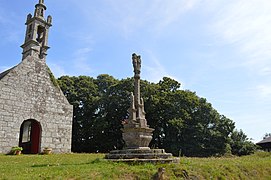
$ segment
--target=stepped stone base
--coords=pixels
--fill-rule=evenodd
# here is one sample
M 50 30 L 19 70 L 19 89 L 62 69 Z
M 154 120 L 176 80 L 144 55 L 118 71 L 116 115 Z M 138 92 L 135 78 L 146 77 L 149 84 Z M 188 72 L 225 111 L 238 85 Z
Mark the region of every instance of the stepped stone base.
M 118 162 L 132 162 L 130 163 L 137 162 L 142 163 L 146 162 L 155 163 L 179 163 L 179 158 L 177 158 L 173 157 L 171 153 L 166 153 L 164 149 L 151 149 L 147 147 L 143 147 L 145 148 L 132 149 L 116 150 L 111 151 L 110 153 L 105 156 L 105 158 L 111 161 Z

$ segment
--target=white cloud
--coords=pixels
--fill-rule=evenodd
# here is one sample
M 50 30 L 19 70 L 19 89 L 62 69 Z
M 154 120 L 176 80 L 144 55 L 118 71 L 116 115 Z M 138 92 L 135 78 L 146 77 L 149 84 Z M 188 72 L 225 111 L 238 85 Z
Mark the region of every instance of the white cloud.
M 242 129 L 249 138 L 253 138 L 253 142 L 256 143 L 260 141 L 264 135 L 266 133 L 270 132 L 270 126 L 271 124 L 270 117 L 268 114 L 261 112 L 250 110 L 254 113 L 250 113 L 239 115 L 234 116 L 233 120 L 239 120 L 235 122 L 236 124 L 237 129 Z
M 75 51 L 74 56 L 74 62 L 73 60 L 74 68 L 75 66 L 77 72 L 81 73 L 81 75 L 84 74 L 92 72 L 92 68 L 90 66 L 88 62 L 89 56 L 90 51 L 91 53 L 91 48 L 87 47 L 83 48 L 82 48 Z
M 179 79 L 169 74 L 166 69 L 161 63 L 160 61 L 154 53 L 150 51 L 147 51 L 147 54 L 149 58 L 147 61 L 142 60 L 144 61 L 143 72 L 142 71 L 143 78 L 149 80 L 147 81 L 155 82 L 159 82 L 164 77 L 169 77 L 179 82 L 181 82 Z M 146 56 L 145 58 L 147 58 Z
M 160 22 L 158 27 L 161 29 L 162 28 L 164 28 L 169 25 L 175 22 L 180 20 L 183 14 L 193 9 L 199 4 L 200 0 L 181 0 L 165 1 L 161 0 L 159 1 L 160 5 L 160 8 L 153 11 L 153 14 L 158 14 L 159 18 L 157 21 Z
M 269 67 L 263 67 L 260 72 L 260 75 L 265 76 L 267 76 L 271 75 L 271 66 Z
M 145 77 L 148 81 L 155 82 L 159 82 L 163 77 L 168 76 L 164 69 L 158 64 L 153 65 L 155 66 L 151 66 L 145 65 L 144 68 L 145 73 L 144 74 L 144 79 Z
M 92 50 L 92 49 L 88 47 L 83 47 L 85 48 L 80 48 L 76 50 L 72 53 L 71 59 L 68 65 L 65 61 L 61 60 L 56 61 L 52 60 L 47 60 L 47 63 L 51 70 L 55 76 L 55 77 L 59 77 L 65 75 L 72 75 L 70 76 L 79 75 L 89 75 L 93 70 L 88 62 L 90 54 Z
M 261 84 L 263 85 L 258 85 L 256 88 L 258 92 L 260 95 L 260 97 L 265 98 L 269 98 L 270 100 L 271 92 L 271 85 L 270 84 L 266 85 L 268 84 Z
M 271 42 L 271 15 L 270 11 L 271 5 L 271 1 L 267 0 L 262 0 L 258 1 L 254 0 L 249 1 L 243 0 L 235 0 L 233 1 L 228 1 L 222 5 L 221 4 L 216 8 L 221 10 L 215 14 L 214 13 L 215 21 L 214 26 L 210 27 L 216 32 L 218 38 L 222 38 L 225 43 L 232 45 L 244 58 L 243 62 L 239 62 L 244 66 L 251 67 L 255 72 L 255 68 L 259 74 L 267 65 L 270 66 L 271 48 L 270 46 Z
M 271 5 L 271 1 L 267 0 L 253 0 L 249 1 L 245 0 L 230 0 L 221 5 L 217 4 L 217 9 L 221 9 L 218 11 L 214 11 L 214 22 L 212 27 L 217 39 L 219 39 L 219 43 L 231 48 L 237 55 L 234 59 L 235 62 L 231 62 L 241 71 L 246 73 L 241 75 L 247 78 L 247 85 L 251 87 L 244 89 L 242 92 L 256 101 L 254 103 L 267 103 L 271 101 L 271 85 L 268 81 L 271 77 L 271 15 L 270 11 Z
M 21 38 L 19 37 L 23 34 L 21 32 L 17 31 L 12 31 L 12 30 L 8 32 L 3 38 L 5 41 L 10 42 L 20 42 Z
M 72 67 L 68 67 L 66 68 L 70 70 L 66 70 L 69 74 L 76 75 L 88 75 L 93 71 L 90 64 L 89 63 L 90 57 L 90 53 L 91 53 L 93 49 L 92 49 L 94 42 L 94 38 L 93 40 L 92 34 L 90 34 L 84 30 L 82 30 L 83 28 L 81 29 L 77 29 L 80 31 L 76 31 L 71 33 L 67 32 L 66 36 L 68 36 L 74 43 L 73 42 L 74 47 L 74 51 L 70 52 L 71 56 L 71 61 Z
M 90 2 L 79 3 L 75 4 L 80 8 L 80 11 L 84 14 L 83 18 L 88 18 L 88 23 L 93 23 L 93 16 L 99 19 L 99 23 L 108 25 L 117 29 L 121 32 L 122 35 L 127 37 L 139 31 L 147 31 L 153 33 L 160 33 L 163 29 L 167 27 L 171 24 L 181 19 L 182 15 L 186 12 L 194 8 L 201 0 L 173 0 L 169 1 L 159 0 L 152 0 L 148 1 L 144 0 L 131 1 L 121 0 L 110 0 L 106 1 L 102 1 L 95 5 L 100 9 L 92 11 L 88 9 L 86 4 L 90 4 L 90 7 L 94 3 Z
M 2 7 L 0 5 L 0 24 L 4 24 L 8 23 L 8 19 L 9 17 L 5 15 L 6 13 Z
M 148 60 L 145 61 L 144 59 L 148 57 L 145 57 L 144 56 L 143 62 L 144 60 L 144 64 L 142 72 L 143 77 L 149 81 L 154 82 L 159 82 L 164 76 L 168 76 L 168 74 L 163 66 L 153 52 L 149 51 L 147 51 L 148 56 L 149 57 Z
M 55 63 L 51 63 L 47 62 L 47 63 L 55 77 L 57 78 L 67 74 L 62 66 Z
M 77 49 L 74 54 L 76 55 L 74 56 L 85 56 L 89 53 L 91 52 L 91 48 L 87 47 L 79 49 Z
M 75 40 L 73 41 L 75 41 L 81 44 L 81 45 L 90 46 L 94 43 L 94 41 L 92 35 L 87 32 L 80 30 L 79 32 L 71 33 L 68 32 L 68 36 L 71 36 L 69 37 Z
M 20 25 L 18 22 L 19 15 L 14 13 L 13 11 L 9 12 L 5 9 L 1 7 L 1 3 L 0 6 L 0 23 L 1 27 L 0 36 L 1 39 L 0 44 L 6 45 L 4 43 L 17 42 L 21 40 L 20 36 L 21 36 L 24 29 L 18 27 L 22 27 L 23 23 Z

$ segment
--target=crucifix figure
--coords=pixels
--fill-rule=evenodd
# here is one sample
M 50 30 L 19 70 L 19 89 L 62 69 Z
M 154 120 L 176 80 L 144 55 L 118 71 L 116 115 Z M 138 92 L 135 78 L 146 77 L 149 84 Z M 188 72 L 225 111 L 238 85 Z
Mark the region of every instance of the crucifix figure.
M 135 54 L 134 52 L 132 55 L 132 57 L 134 70 L 135 76 L 139 76 L 140 78 L 141 66 L 141 57 L 140 56 Z

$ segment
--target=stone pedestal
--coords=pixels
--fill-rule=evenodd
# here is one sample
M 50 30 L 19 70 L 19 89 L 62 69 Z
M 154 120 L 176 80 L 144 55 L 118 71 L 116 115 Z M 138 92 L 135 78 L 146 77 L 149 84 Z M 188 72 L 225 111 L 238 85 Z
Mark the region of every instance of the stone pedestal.
M 122 129 L 123 133 L 123 138 L 126 144 L 125 148 L 122 150 L 114 150 L 107 154 L 105 158 L 111 161 L 120 162 L 137 163 L 135 162 L 142 163 L 148 162 L 151 163 L 177 163 L 179 162 L 179 158 L 174 158 L 171 153 L 166 153 L 164 149 L 150 149 L 148 146 L 152 138 L 152 133 L 154 129 L 147 127 L 142 128 L 140 127 L 128 127 L 132 125 L 126 124 L 128 125 L 124 125 L 124 129 Z
M 152 138 L 152 133 L 154 129 L 149 128 L 145 127 L 147 128 L 133 127 L 135 128 L 124 128 L 123 131 L 123 139 L 126 143 L 126 148 L 129 149 L 138 149 L 148 147 L 149 144 Z

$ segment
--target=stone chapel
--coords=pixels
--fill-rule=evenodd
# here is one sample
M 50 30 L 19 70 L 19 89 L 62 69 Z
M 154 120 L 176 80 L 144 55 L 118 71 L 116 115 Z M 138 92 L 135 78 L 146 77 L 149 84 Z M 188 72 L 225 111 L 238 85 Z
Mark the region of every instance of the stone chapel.
M 39 0 L 39 3 L 35 5 L 35 11 L 33 16 L 29 14 L 26 21 L 26 31 L 24 44 L 21 46 L 23 50 L 22 55 L 22 61 L 17 65 L 0 74 L 0 153 L 6 153 L 10 151 L 13 146 L 19 146 L 24 148 L 23 153 L 28 154 L 34 154 L 39 153 L 46 147 L 52 148 L 52 151 L 56 153 L 65 153 L 71 151 L 72 123 L 73 113 L 73 108 L 66 99 L 46 63 L 46 57 L 48 48 L 48 34 L 52 21 L 52 17 L 48 16 L 45 20 L 45 15 L 46 7 L 43 0 Z

